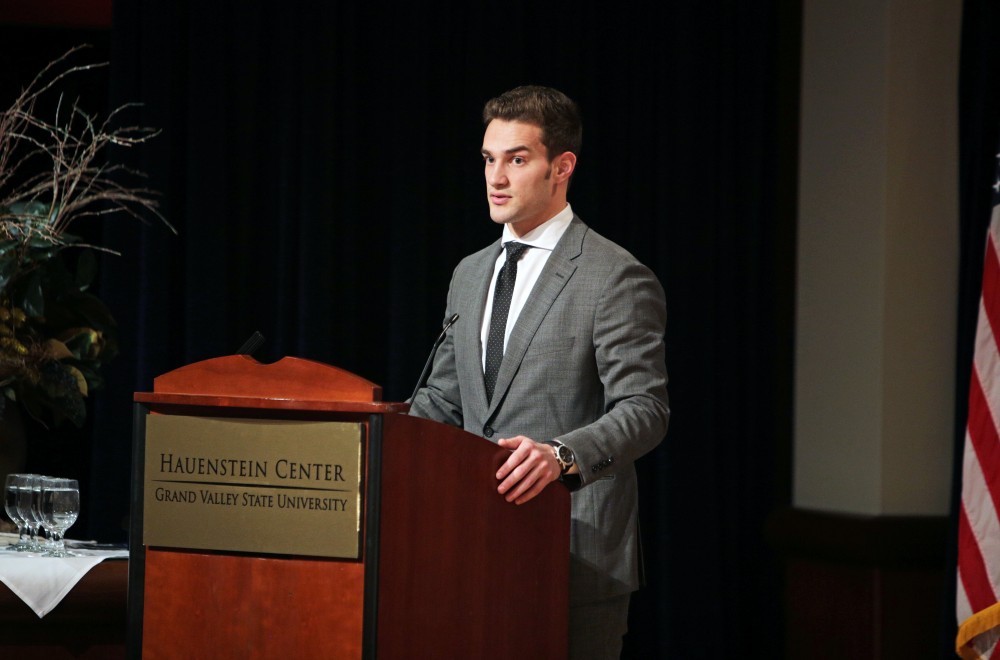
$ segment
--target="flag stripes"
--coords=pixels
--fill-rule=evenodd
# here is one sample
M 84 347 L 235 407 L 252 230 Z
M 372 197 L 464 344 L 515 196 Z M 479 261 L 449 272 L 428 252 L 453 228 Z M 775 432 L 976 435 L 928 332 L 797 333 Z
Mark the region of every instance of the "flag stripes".
M 1000 606 L 997 596 L 1000 591 L 1000 432 L 997 421 L 1000 416 L 1000 354 L 997 343 L 1000 332 L 1000 257 L 997 250 L 1000 221 L 1000 207 L 994 207 L 984 258 L 983 281 L 970 390 L 963 463 L 962 497 L 958 525 L 958 571 L 956 609 L 959 626 L 956 647 L 958 654 L 968 660 L 1000 660 Z

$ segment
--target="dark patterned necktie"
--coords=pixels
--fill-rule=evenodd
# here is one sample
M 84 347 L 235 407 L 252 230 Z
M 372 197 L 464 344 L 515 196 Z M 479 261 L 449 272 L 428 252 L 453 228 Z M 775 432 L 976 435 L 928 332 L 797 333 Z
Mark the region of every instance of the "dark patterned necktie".
M 484 379 L 488 401 L 491 401 L 504 352 L 504 340 L 508 315 L 517 273 L 517 260 L 531 246 L 510 241 L 506 245 L 506 262 L 498 274 L 494 294 L 490 326 L 487 340 Z

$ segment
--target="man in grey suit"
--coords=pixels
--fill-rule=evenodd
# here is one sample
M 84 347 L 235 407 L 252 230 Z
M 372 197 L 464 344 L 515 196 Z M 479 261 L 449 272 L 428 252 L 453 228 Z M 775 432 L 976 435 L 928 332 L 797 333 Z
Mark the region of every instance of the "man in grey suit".
M 457 313 L 461 317 L 439 350 L 429 379 L 412 400 L 411 414 L 459 426 L 513 451 L 496 476 L 500 496 L 522 505 L 558 479 L 572 489 L 570 574 L 570 656 L 576 658 L 618 658 L 627 624 L 629 596 L 639 585 L 636 475 L 633 462 L 656 446 L 665 434 L 669 417 L 664 342 L 666 315 L 664 293 L 654 274 L 626 251 L 586 226 L 567 203 L 567 190 L 581 149 L 582 127 L 576 103 L 557 90 L 533 86 L 516 88 L 488 102 L 484 109 L 485 132 L 482 150 L 491 219 L 503 227 L 501 240 L 459 262 L 448 291 L 446 319 Z

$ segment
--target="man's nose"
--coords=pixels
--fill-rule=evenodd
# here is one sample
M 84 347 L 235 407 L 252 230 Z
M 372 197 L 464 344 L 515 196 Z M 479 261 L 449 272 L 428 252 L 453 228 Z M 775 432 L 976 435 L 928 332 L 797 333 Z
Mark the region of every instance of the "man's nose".
M 508 181 L 505 169 L 502 164 L 498 163 L 487 170 L 487 182 L 494 187 L 502 187 L 507 185 Z

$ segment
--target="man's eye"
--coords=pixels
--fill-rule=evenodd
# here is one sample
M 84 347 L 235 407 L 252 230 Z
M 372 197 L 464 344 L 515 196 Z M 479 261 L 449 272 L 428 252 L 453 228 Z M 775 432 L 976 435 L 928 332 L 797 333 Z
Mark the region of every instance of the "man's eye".
M 494 163 L 494 159 L 492 156 L 488 156 L 484 155 L 483 158 L 485 163 L 490 164 Z
M 515 165 L 519 165 L 524 164 L 525 161 L 523 157 L 517 156 L 512 159 L 512 161 Z

